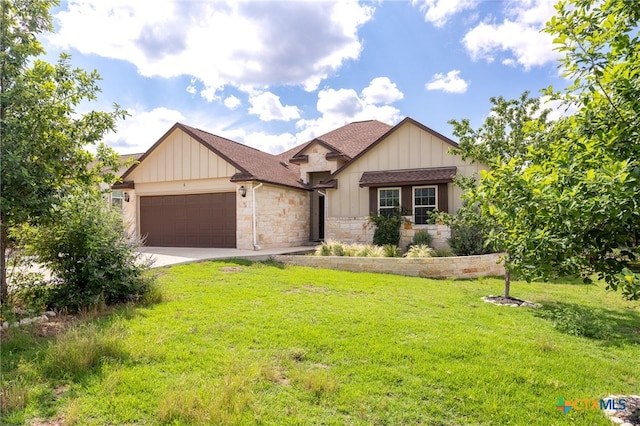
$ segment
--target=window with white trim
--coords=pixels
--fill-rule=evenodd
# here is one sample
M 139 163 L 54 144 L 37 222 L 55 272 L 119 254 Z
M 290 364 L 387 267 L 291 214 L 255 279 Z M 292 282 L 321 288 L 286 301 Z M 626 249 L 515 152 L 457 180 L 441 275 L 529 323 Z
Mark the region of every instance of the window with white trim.
M 423 187 L 414 187 L 413 192 L 414 200 L 413 204 L 414 214 L 414 223 L 418 225 L 423 224 L 427 224 L 432 211 L 437 208 L 437 186 L 425 186 Z
M 400 188 L 378 188 L 378 210 L 381 215 L 390 216 L 396 211 L 400 208 Z
M 122 210 L 123 204 L 124 194 L 123 196 L 123 191 L 117 190 L 112 190 L 111 195 L 111 205 L 118 208 L 118 209 Z

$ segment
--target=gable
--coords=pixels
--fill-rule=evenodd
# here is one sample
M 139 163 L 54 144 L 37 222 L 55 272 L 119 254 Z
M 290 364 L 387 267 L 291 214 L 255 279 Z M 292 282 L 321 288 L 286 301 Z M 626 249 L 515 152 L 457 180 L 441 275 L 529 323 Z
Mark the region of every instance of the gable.
M 362 173 L 366 171 L 377 171 L 434 168 L 439 167 L 460 166 L 464 165 L 460 157 L 449 153 L 450 148 L 457 146 L 447 139 L 418 125 L 412 121 L 406 121 L 391 132 L 361 155 L 355 158 L 343 168 L 348 173 Z
M 215 178 L 229 178 L 239 171 L 238 169 L 180 128 L 175 126 L 173 131 L 163 137 L 158 145 L 151 149 L 138 165 L 128 173 L 126 179 L 135 181 L 137 183 Z

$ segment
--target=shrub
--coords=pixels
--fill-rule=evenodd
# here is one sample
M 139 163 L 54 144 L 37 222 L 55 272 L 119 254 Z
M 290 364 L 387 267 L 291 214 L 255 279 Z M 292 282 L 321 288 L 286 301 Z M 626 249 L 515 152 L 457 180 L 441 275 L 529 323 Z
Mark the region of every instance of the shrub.
M 608 324 L 591 311 L 584 308 L 568 306 L 560 306 L 542 312 L 542 316 L 552 321 L 553 326 L 560 331 L 566 334 L 595 339 L 608 339 L 611 334 Z
M 434 249 L 426 245 L 412 245 L 409 249 L 405 256 L 411 258 L 419 258 L 434 257 L 435 253 Z
M 98 193 L 85 193 L 81 195 L 69 197 L 61 203 L 56 212 L 56 222 L 53 226 L 37 229 L 34 235 L 32 249 L 38 257 L 40 262 L 50 270 L 55 278 L 43 290 L 47 294 L 43 295 L 49 308 L 58 309 L 66 309 L 73 312 L 94 306 L 124 301 L 139 300 L 149 289 L 152 278 L 146 273 L 149 264 L 136 249 L 141 245 L 139 241 L 126 233 L 120 213 L 106 205 Z
M 391 245 L 398 246 L 400 239 L 400 231 L 402 223 L 405 221 L 402 216 L 400 209 L 396 209 L 394 213 L 389 215 L 377 213 L 370 216 L 370 222 L 374 224 L 376 227 L 373 238 L 373 244 L 378 246 Z
M 439 219 L 450 226 L 451 236 L 447 241 L 449 246 L 456 255 L 461 256 L 486 254 L 495 252 L 494 247 L 487 243 L 487 237 L 495 224 L 491 223 L 490 219 L 483 217 L 475 206 L 470 205 L 466 205 L 459 209 L 456 215 L 451 215 L 444 213 L 439 213 Z
M 407 251 L 413 246 L 422 245 L 431 247 L 432 242 L 433 238 L 431 234 L 426 230 L 418 230 L 414 235 L 411 241 L 407 247 Z
M 395 245 L 391 244 L 387 244 L 383 246 L 382 245 L 383 253 L 384 257 L 400 257 L 401 255 L 401 251 L 399 247 Z

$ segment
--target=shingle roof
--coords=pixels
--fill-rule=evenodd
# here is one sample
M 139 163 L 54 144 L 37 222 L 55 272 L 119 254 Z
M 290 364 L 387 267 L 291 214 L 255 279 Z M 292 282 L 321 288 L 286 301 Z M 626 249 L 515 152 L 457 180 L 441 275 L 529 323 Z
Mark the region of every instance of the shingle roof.
M 339 154 L 344 154 L 350 158 L 354 157 L 376 141 L 393 127 L 389 125 L 375 120 L 362 121 L 350 123 L 339 128 L 317 137 L 284 153 L 277 155 L 281 158 L 292 158 L 301 153 L 309 146 L 315 142 L 319 143 Z
M 365 172 L 363 173 L 359 183 L 360 187 L 376 186 L 388 184 L 403 185 L 437 183 L 451 182 L 456 174 L 457 167 L 440 167 L 438 168 L 429 168 L 385 171 Z
M 282 161 L 276 156 L 256 149 L 186 125 L 181 125 L 183 129 L 202 142 L 228 161 L 241 171 L 232 177 L 230 181 L 256 180 L 304 189 L 310 189 L 300 181 L 299 169 L 297 165 L 289 164 Z
M 299 169 L 297 165 L 285 163 L 278 157 L 237 142 L 180 123 L 176 124 L 138 160 L 140 164 L 155 149 L 176 129 L 180 129 L 198 141 L 241 171 L 232 177 L 230 181 L 238 181 L 255 180 L 287 186 L 300 189 L 311 189 L 299 180 Z M 122 177 L 125 178 L 136 168 L 138 164 L 133 164 Z

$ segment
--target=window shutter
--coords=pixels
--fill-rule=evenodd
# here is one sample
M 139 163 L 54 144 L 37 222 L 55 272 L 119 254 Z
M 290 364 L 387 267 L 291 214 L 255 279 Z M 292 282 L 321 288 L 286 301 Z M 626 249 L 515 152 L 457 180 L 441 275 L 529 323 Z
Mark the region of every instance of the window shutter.
M 446 183 L 440 183 L 442 184 L 438 184 L 438 210 L 444 212 L 449 213 L 448 202 L 448 184 Z
M 377 188 L 371 187 L 369 187 L 369 212 L 372 213 L 378 213 L 378 209 Z

